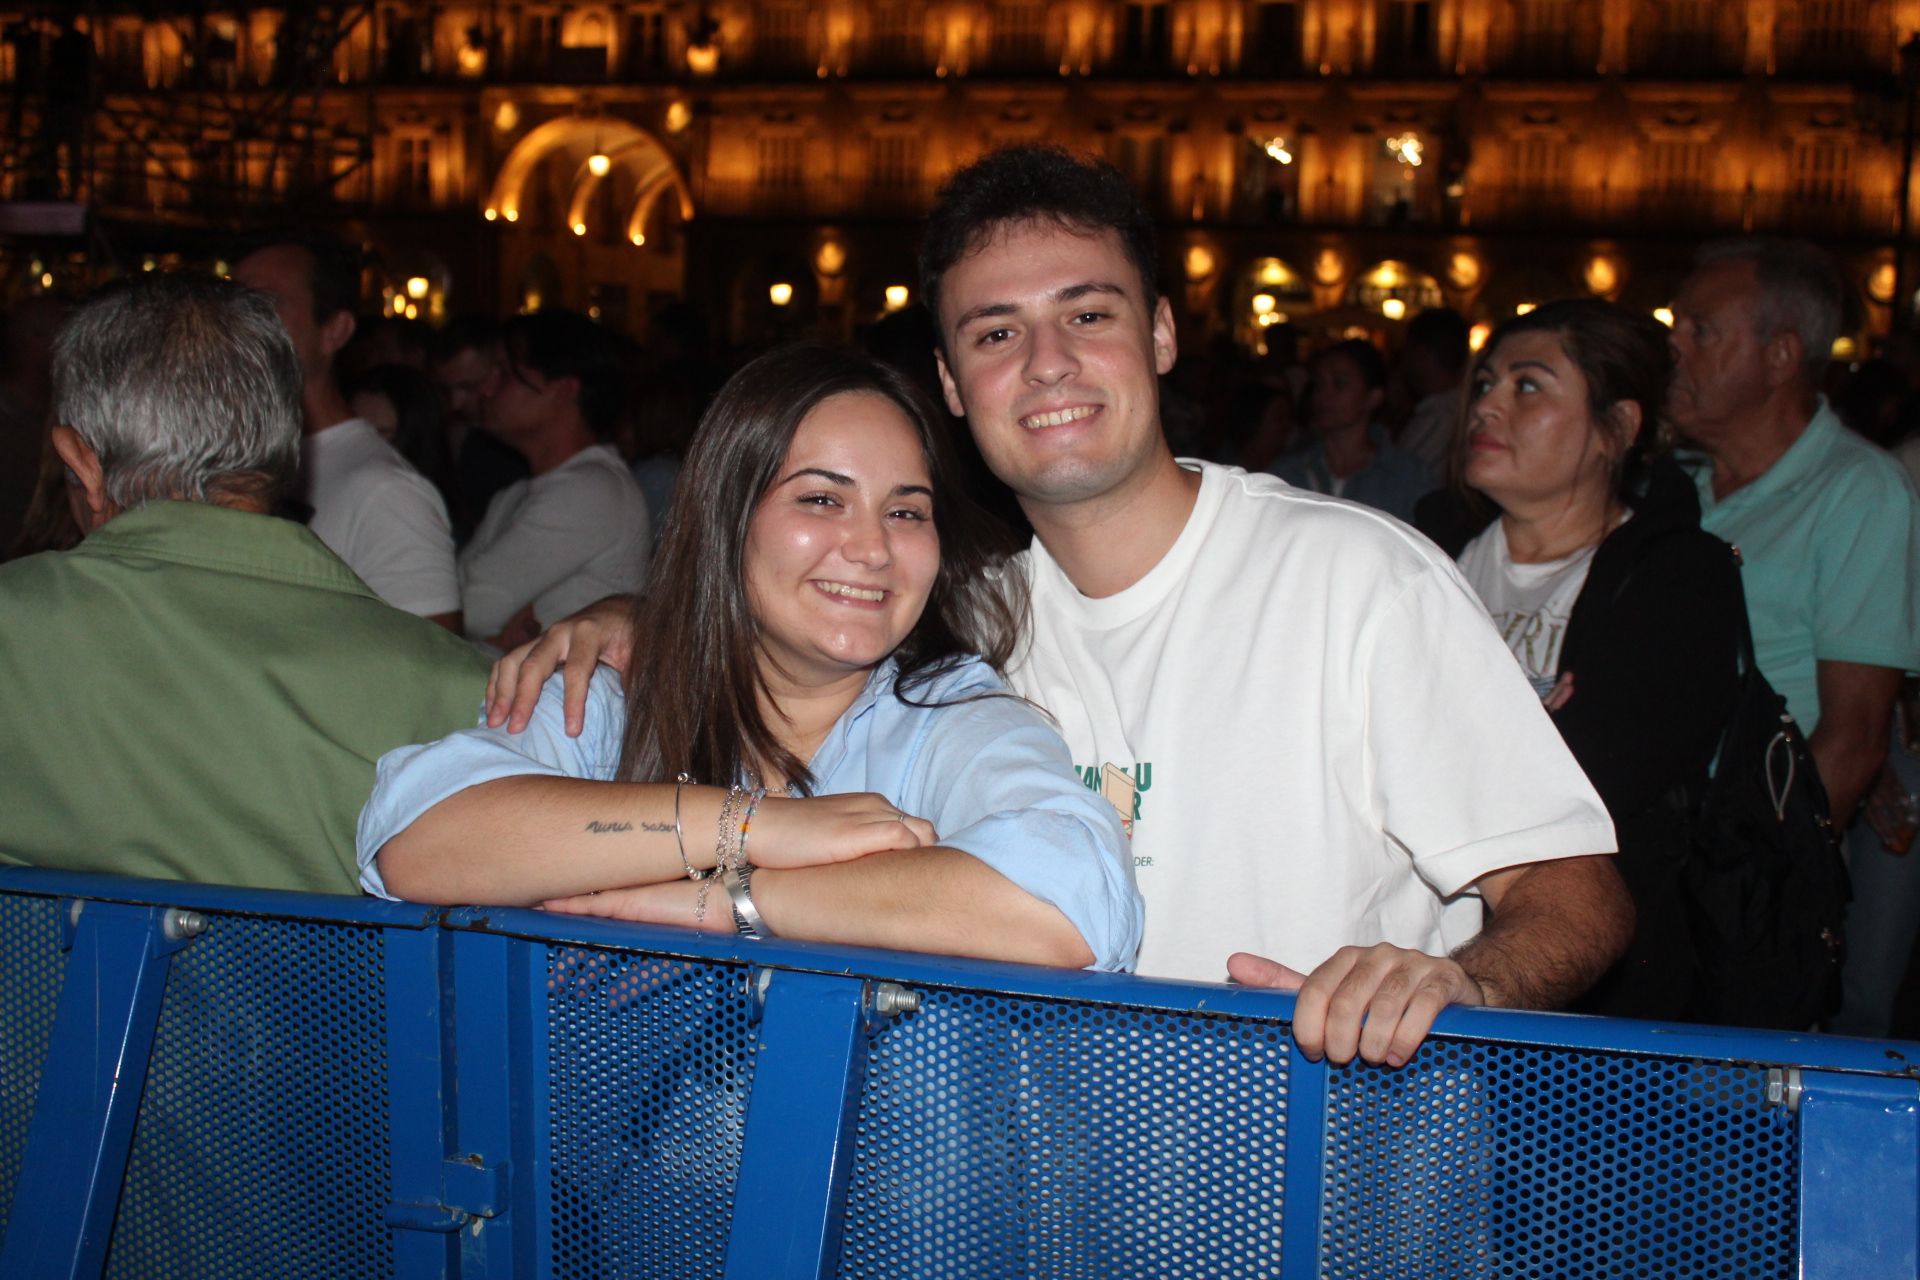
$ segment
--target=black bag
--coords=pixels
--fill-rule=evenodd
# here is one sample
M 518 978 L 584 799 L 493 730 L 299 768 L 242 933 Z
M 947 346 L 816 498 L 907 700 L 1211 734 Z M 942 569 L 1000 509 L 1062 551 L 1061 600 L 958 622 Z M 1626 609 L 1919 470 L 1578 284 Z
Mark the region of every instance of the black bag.
M 1843 922 L 1850 888 L 1826 794 L 1799 726 L 1757 666 L 1742 592 L 1739 696 L 1722 736 L 1714 774 L 1694 815 L 1690 856 L 1683 877 L 1701 970 L 1699 1019 L 1723 1025 L 1806 1030 L 1838 1007 Z

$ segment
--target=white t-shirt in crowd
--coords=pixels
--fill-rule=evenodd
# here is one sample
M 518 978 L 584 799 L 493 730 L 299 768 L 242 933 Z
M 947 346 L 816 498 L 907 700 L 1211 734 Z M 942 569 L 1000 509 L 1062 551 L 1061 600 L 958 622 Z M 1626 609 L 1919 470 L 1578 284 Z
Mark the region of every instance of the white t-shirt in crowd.
M 515 614 L 531 603 L 536 619 L 545 626 L 610 594 L 638 591 L 644 584 L 653 540 L 646 501 L 627 465 L 611 446 L 595 444 L 548 472 L 510 485 L 493 498 L 472 539 L 460 553 L 459 568 L 467 634 L 482 638 L 496 636 Z
M 376 595 L 397 608 L 421 616 L 455 612 L 461 608 L 452 534 L 444 500 L 435 488 L 363 418 L 350 418 L 304 438 L 302 445 L 301 494 L 314 511 L 308 526 Z
M 1485 605 L 1500 634 L 1538 694 L 1544 698 L 1557 682 L 1560 656 L 1570 615 L 1589 574 L 1597 543 L 1566 557 L 1540 563 L 1516 563 L 1512 558 L 1503 523 L 1498 519 L 1466 545 L 1459 558 L 1459 569 Z
M 1195 507 L 1177 542 L 1140 582 L 1110 598 L 1083 597 L 1038 543 L 1023 557 L 1034 590 L 1031 641 L 1011 677 L 1017 690 L 1055 714 L 1082 780 L 1115 803 L 1128 827 L 1148 921 L 1137 971 L 1150 976 L 1220 981 L 1230 952 L 1247 949 L 1309 971 L 1343 945 L 1388 942 L 1441 954 L 1480 930 L 1481 900 L 1461 891 L 1485 873 L 1530 862 L 1616 849 L 1608 814 L 1450 560 L 1403 525 L 1369 509 L 1212 464 L 1183 462 L 1203 479 Z

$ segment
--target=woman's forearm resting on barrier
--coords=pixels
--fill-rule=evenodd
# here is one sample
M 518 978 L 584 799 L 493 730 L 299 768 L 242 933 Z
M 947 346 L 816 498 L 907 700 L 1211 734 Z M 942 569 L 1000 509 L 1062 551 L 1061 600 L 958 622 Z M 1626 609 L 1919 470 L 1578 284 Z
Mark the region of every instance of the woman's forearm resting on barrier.
M 752 897 L 768 929 L 778 937 L 1078 968 L 1097 962 L 1095 953 L 1063 911 L 1027 892 L 983 862 L 960 850 L 935 847 L 879 853 L 852 862 L 785 869 L 762 868 L 752 878 Z M 571 897 L 546 903 L 550 910 L 721 930 L 731 929 L 731 912 L 709 910 L 704 921 L 694 920 L 695 885 L 685 883 Z
M 389 893 L 422 902 L 524 905 L 617 887 L 668 883 L 715 866 L 717 828 L 727 792 L 714 786 L 680 786 L 677 835 L 674 784 L 623 784 L 546 776 L 500 777 L 462 790 L 434 804 L 381 848 L 377 865 Z M 755 860 L 767 866 L 806 866 L 932 842 L 932 826 L 917 818 L 900 816 L 883 798 L 866 793 L 802 800 L 768 797 L 761 801 L 753 831 Z

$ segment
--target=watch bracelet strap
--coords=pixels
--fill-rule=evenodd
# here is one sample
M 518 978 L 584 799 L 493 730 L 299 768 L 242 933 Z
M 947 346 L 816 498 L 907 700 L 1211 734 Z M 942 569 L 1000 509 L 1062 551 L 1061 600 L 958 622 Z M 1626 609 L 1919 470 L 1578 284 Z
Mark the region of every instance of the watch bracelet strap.
M 765 923 L 750 896 L 751 864 L 742 864 L 725 876 L 723 882 L 730 901 L 736 930 L 741 935 L 755 940 L 775 937 Z

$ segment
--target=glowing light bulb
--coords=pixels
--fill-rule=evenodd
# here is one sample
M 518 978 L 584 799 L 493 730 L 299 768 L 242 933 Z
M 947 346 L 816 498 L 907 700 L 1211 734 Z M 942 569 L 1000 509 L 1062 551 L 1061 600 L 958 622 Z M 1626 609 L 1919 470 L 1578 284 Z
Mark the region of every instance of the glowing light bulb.
M 406 291 L 408 296 L 416 301 L 426 297 L 430 289 L 430 281 L 424 276 L 410 277 L 406 282 Z
M 886 309 L 890 311 L 896 311 L 906 307 L 911 293 L 906 285 L 890 285 L 885 288 L 885 297 Z
M 519 215 L 518 209 L 510 207 L 504 211 L 503 217 L 510 223 L 518 221 Z
M 1254 294 L 1251 300 L 1251 306 L 1254 313 L 1258 316 L 1264 316 L 1272 313 L 1277 308 L 1277 300 L 1273 295 L 1265 293 Z
M 785 307 L 792 301 L 794 290 L 792 284 L 785 282 L 777 282 L 770 285 L 768 293 L 771 303 L 777 307 Z
M 1383 300 L 1381 304 L 1381 310 L 1384 317 L 1390 320 L 1397 321 L 1404 319 L 1407 313 L 1407 303 L 1400 298 L 1390 297 Z
M 488 221 L 494 221 L 499 217 L 497 209 L 489 207 L 485 209 L 483 216 Z
M 1485 322 L 1480 322 L 1472 326 L 1469 335 L 1469 345 L 1471 350 L 1476 352 L 1482 349 L 1489 338 L 1492 330 L 1491 325 Z
M 1524 301 L 1516 305 L 1515 311 L 1516 316 L 1523 316 L 1532 312 L 1537 309 L 1537 304 L 1530 301 Z
M 572 232 L 577 236 L 585 236 L 587 229 L 586 223 L 577 221 L 572 224 Z
M 1675 324 L 1674 312 L 1669 308 L 1663 306 L 1653 310 L 1652 315 L 1660 323 L 1670 328 Z
M 632 244 L 637 247 L 644 246 L 645 242 L 645 235 L 639 231 L 635 231 L 630 234 L 630 239 Z
M 611 166 L 611 159 L 604 153 L 596 152 L 587 159 L 587 168 L 594 177 L 604 177 L 609 173 Z

